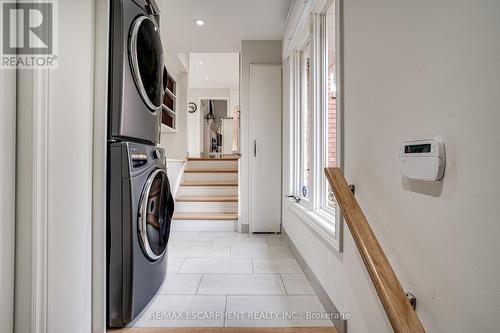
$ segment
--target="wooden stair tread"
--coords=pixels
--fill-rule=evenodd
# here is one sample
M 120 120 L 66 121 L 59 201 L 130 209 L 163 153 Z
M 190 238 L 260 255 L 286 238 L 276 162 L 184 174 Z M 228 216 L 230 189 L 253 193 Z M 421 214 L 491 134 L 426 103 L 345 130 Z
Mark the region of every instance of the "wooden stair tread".
M 239 186 L 237 181 L 183 181 L 180 186 L 222 186 L 235 187 Z
M 176 198 L 177 203 L 178 202 L 238 202 L 238 196 L 180 196 Z
M 183 172 L 188 173 L 238 173 L 238 169 L 230 168 L 232 169 L 214 168 L 195 168 L 193 169 L 187 169 Z
M 179 213 L 174 213 L 173 218 L 171 219 L 176 220 L 237 220 L 238 218 L 238 214 L 236 213 L 188 213 L 183 212 Z

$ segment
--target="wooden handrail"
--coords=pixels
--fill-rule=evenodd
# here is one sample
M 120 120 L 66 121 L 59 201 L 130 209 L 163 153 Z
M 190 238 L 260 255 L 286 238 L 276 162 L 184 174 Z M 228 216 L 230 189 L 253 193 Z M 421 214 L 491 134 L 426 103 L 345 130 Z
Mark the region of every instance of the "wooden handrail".
M 331 188 L 335 192 L 336 199 L 370 276 L 375 287 L 393 328 L 396 333 L 426 333 L 420 321 L 410 303 L 402 287 L 370 226 L 342 173 L 339 168 L 325 168 L 325 173 Z

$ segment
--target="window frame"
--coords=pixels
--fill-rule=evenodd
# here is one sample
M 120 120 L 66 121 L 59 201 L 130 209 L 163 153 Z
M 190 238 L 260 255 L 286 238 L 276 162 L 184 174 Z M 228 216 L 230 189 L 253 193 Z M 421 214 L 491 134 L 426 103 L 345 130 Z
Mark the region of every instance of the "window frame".
M 336 166 L 343 168 L 344 153 L 343 146 L 343 104 L 342 21 L 342 0 L 330 0 L 316 13 L 311 14 L 302 31 L 298 33 L 299 37 L 295 49 L 292 54 L 293 58 L 292 72 L 290 77 L 293 82 L 291 86 L 293 121 L 292 143 L 293 147 L 293 192 L 300 199 L 299 204 L 293 204 L 289 207 L 340 253 L 343 249 L 343 220 L 339 209 L 331 209 L 327 204 L 328 183 L 324 173 L 324 168 L 328 161 L 328 28 L 327 15 L 331 7 L 335 5 L 335 52 L 336 72 Z M 310 54 L 310 109 L 312 138 L 311 179 L 308 198 L 304 197 L 301 192 L 302 176 L 302 142 L 301 123 L 303 108 L 303 53 L 308 46 Z
M 329 121 L 328 117 L 329 107 L 329 82 L 330 78 L 329 53 L 329 31 L 328 12 L 335 3 L 329 3 L 325 11 L 321 16 L 321 88 L 322 95 L 321 100 L 321 169 L 325 168 L 328 164 L 329 154 L 328 133 Z M 338 36 L 337 32 L 338 26 L 337 8 L 335 8 L 335 47 L 334 51 L 335 55 L 335 60 L 336 104 L 336 162 L 336 166 L 343 168 L 342 144 L 343 130 L 341 121 L 339 121 L 340 115 L 339 101 L 337 96 L 340 78 L 338 61 L 339 57 L 338 43 L 337 42 Z M 329 185 L 325 175 L 321 176 L 319 196 L 318 209 L 322 210 L 327 216 L 333 216 L 336 222 L 342 218 L 338 213 L 339 209 L 334 209 L 328 206 L 328 199 Z
M 305 163 L 304 159 L 306 151 L 305 146 L 307 138 L 305 138 L 304 133 L 303 121 L 304 117 L 305 107 L 309 108 L 308 114 L 310 118 L 313 118 L 314 110 L 312 106 L 312 96 L 307 96 L 305 89 L 304 89 L 306 80 L 305 73 L 305 60 L 304 55 L 309 47 L 309 89 L 308 94 L 312 94 L 313 85 L 312 82 L 312 63 L 311 59 L 312 51 L 310 38 L 308 37 L 298 53 L 298 70 L 297 74 L 298 82 L 298 106 L 296 114 L 297 114 L 297 131 L 296 133 L 298 146 L 296 146 L 297 156 L 296 166 L 297 172 L 297 179 L 298 181 L 295 186 L 295 195 L 301 199 L 301 204 L 310 209 L 312 183 L 307 187 L 308 195 L 304 197 L 302 189 L 305 183 Z M 308 157 L 313 164 L 314 152 L 314 142 L 311 142 L 313 146 Z M 314 128 L 312 120 L 309 118 L 311 135 L 314 139 Z M 314 171 L 313 165 L 311 165 L 311 178 Z M 306 105 L 306 99 L 309 99 L 308 103 Z

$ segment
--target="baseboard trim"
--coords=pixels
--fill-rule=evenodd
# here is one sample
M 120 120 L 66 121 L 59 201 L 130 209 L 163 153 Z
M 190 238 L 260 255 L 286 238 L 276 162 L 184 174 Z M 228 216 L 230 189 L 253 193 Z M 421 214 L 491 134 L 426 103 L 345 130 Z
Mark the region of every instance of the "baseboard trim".
M 300 253 L 297 248 L 284 229 L 283 228 L 282 234 L 286 240 L 291 250 L 292 254 L 303 271 L 305 275 L 326 311 L 329 313 L 339 315 L 335 317 L 340 317 L 340 313 L 334 304 L 329 297 L 319 281 L 303 257 Z M 332 322 L 335 327 L 339 333 L 347 333 L 347 322 L 344 320 L 340 320 L 332 318 Z
M 240 225 L 241 227 L 240 233 L 249 233 L 249 224 L 242 224 Z

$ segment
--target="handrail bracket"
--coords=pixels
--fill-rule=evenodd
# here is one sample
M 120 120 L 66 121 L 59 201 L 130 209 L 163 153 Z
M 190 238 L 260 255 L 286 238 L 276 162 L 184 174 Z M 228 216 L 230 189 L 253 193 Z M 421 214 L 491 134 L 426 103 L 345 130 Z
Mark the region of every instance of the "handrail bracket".
M 410 303 L 413 309 L 416 310 L 417 299 L 416 298 L 412 293 L 407 291 L 406 294 L 406 298 L 407 296 L 408 300 Z

